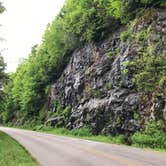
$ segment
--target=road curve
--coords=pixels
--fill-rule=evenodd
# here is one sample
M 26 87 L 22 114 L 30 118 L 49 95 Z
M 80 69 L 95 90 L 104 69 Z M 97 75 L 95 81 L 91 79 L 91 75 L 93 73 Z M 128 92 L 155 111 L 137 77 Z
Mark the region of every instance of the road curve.
M 62 136 L 58 136 L 37 132 L 10 128 L 6 128 L 0 127 L 0 130 L 6 133 L 11 136 L 24 146 L 32 155 L 39 163 L 42 166 L 166 166 L 166 153 L 155 152 L 146 150 L 139 149 L 131 147 L 102 143 L 91 141 L 84 140 L 80 139 L 70 138 Z

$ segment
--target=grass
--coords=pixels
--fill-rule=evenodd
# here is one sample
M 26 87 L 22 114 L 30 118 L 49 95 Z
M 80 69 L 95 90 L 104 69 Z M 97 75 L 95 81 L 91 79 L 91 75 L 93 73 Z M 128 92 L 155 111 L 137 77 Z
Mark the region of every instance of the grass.
M 78 138 L 95 141 L 113 144 L 116 144 L 127 145 L 127 144 L 123 135 L 114 136 L 94 135 L 91 134 L 88 128 L 85 127 L 80 129 L 70 130 L 69 130 L 65 128 L 54 128 L 47 126 L 41 125 L 33 128 L 33 130 L 47 133 L 52 134 L 66 136 Z M 139 148 L 148 149 L 154 150 L 162 152 L 166 152 L 166 148 L 165 138 L 166 140 L 165 134 L 161 134 L 158 129 L 157 131 L 157 135 L 156 132 L 154 135 L 154 129 L 153 132 L 151 132 L 145 136 L 145 134 L 137 132 L 131 137 L 132 143 L 131 147 L 132 146 Z M 151 139 L 151 143 L 150 141 Z
M 163 130 L 161 125 L 159 121 L 158 123 L 151 122 L 149 123 L 148 123 L 145 130 L 143 131 L 136 132 L 131 138 L 134 146 L 145 148 L 149 148 L 158 150 L 162 151 L 166 151 L 166 132 Z
M 54 128 L 42 125 L 40 126 L 36 126 L 33 130 L 47 133 L 52 134 L 66 136 L 72 137 L 85 139 L 87 140 L 91 140 L 95 141 L 108 143 L 121 144 L 125 144 L 124 136 L 121 135 L 117 136 L 110 136 L 96 135 L 92 135 L 89 130 L 89 129 L 85 127 L 83 128 L 73 130 L 69 130 L 65 128 Z
M 27 151 L 16 141 L 6 134 L 0 131 L 0 166 L 38 166 L 38 165 L 33 159 Z

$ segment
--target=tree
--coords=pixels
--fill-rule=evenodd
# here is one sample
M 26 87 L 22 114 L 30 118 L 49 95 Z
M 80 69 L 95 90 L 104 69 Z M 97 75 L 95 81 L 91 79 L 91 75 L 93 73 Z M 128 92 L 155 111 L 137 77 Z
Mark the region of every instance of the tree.
M 5 69 L 6 63 L 5 65 L 4 60 L 2 56 L 0 54 L 0 90 L 1 90 L 4 84 L 5 78 L 6 76 L 4 71 Z
M 4 74 L 5 66 L 7 65 L 5 65 L 3 57 L 1 55 L 1 51 L 0 54 L 0 92 L 4 83 L 5 73 Z M 0 2 L 0 14 L 4 12 L 5 10 L 4 5 L 3 7 L 2 2 Z
M 4 74 L 5 66 L 7 65 L 5 65 L 3 57 L 1 55 L 1 51 L 0 53 L 0 90 L 1 90 L 4 82 L 5 72 Z M 3 7 L 2 2 L 0 2 L 0 14 L 4 12 L 5 10 L 4 5 Z
M 4 100 L 5 96 L 2 90 L 3 90 L 4 82 L 5 84 L 6 75 L 4 71 L 5 71 L 5 69 L 6 63 L 5 65 L 4 60 L 2 56 L 1 55 L 1 51 L 0 54 L 0 123 L 1 121 L 1 112 L 4 108 Z M 3 7 L 2 2 L 0 2 L 0 14 L 4 12 L 5 10 L 4 5 Z
M 5 11 L 5 7 L 2 5 L 2 2 L 0 2 L 0 13 L 3 13 Z

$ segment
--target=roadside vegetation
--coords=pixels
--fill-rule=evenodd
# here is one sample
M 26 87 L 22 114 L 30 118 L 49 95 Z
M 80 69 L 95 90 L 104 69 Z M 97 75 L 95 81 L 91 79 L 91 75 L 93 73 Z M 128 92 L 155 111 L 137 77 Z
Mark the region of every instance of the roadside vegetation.
M 138 147 L 145 148 L 149 148 L 159 150 L 166 151 L 166 134 L 165 130 L 164 132 L 160 123 L 156 123 L 152 122 L 148 124 L 145 130 L 140 131 L 135 133 L 135 134 L 131 136 L 132 145 Z
M 13 139 L 6 134 L 0 131 L 0 165 L 3 166 L 38 166 L 38 165 L 32 158 L 28 152 L 18 143 Z
M 125 144 L 124 136 L 122 135 L 116 136 L 114 137 L 110 135 L 111 136 L 97 135 L 96 136 L 91 134 L 90 130 L 86 127 L 85 127 L 78 129 L 69 130 L 65 128 L 54 128 L 42 125 L 41 126 L 37 126 L 32 130 L 44 132 L 51 134 L 67 136 L 72 137 L 80 138 L 90 140 L 109 143 L 121 144 Z
M 125 138 L 125 136 L 123 135 L 114 136 L 108 135 L 110 136 L 98 135 L 92 135 L 89 129 L 85 127 L 85 128 L 70 130 L 69 130 L 65 128 L 53 128 L 46 126 L 43 125 L 34 127 L 34 129 L 33 130 L 45 132 L 47 133 L 61 135 L 74 137 L 81 138 L 89 140 L 97 141 L 102 142 L 109 143 L 130 145 L 142 148 L 148 148 L 157 150 L 162 151 L 166 151 L 166 132 L 162 132 L 160 125 L 156 125 L 153 123 L 152 123 L 148 125 L 145 131 L 139 132 L 136 133 L 129 138 Z
M 153 150 L 162 151 L 166 152 L 166 132 L 163 132 L 159 123 L 158 124 L 150 123 L 147 126 L 146 130 L 144 130 L 137 132 L 133 135 L 132 135 L 128 138 L 127 138 L 123 135 L 112 136 L 110 135 L 93 135 L 88 127 L 85 127 L 78 129 L 69 130 L 65 128 L 60 128 L 43 125 L 27 126 L 22 126 L 18 128 L 30 130 L 31 130 L 53 134 L 57 135 L 64 136 L 79 138 L 89 140 L 106 143 L 115 144 L 128 145 L 140 148 L 153 149 Z M 18 126 L 14 126 L 17 128 L 19 127 Z

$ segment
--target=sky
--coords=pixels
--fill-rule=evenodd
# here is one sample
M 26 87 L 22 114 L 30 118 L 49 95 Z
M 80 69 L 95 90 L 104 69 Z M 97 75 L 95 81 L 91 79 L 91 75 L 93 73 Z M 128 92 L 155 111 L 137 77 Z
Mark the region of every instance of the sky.
M 2 25 L 0 28 L 0 37 L 4 38 L 4 41 L 0 43 L 0 48 L 3 58 L 4 56 L 5 61 L 7 64 L 7 72 L 14 72 L 19 64 L 23 58 L 27 58 L 31 50 L 31 47 L 36 44 L 40 44 L 43 35 L 47 25 L 52 22 L 55 17 L 59 12 L 63 5 L 65 0 L 1 0 L 7 11 L 4 13 L 0 15 L 0 24 Z

